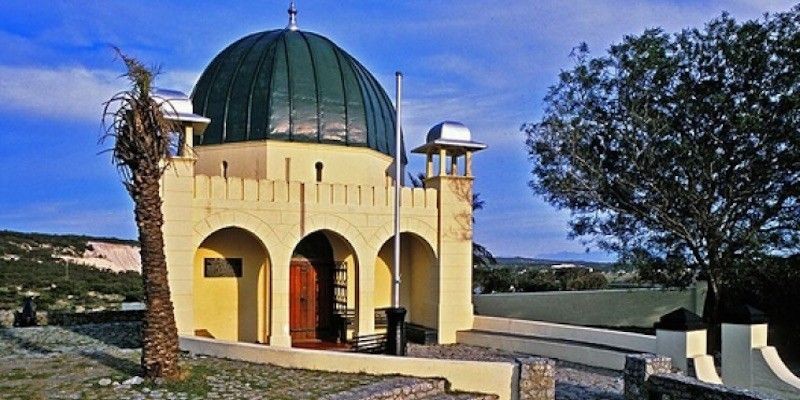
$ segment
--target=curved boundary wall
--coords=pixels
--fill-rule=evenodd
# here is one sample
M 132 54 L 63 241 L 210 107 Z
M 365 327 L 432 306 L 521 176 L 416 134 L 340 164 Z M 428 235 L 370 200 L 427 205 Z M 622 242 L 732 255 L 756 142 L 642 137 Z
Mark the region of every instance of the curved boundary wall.
M 605 290 L 486 294 L 472 296 L 476 315 L 501 317 L 575 325 L 606 327 L 634 327 L 651 328 L 660 317 L 682 306 L 701 316 L 708 287 L 704 283 L 700 283 L 685 290 L 641 288 L 637 289 L 613 289 Z
M 518 364 L 503 362 L 486 362 L 431 359 L 362 354 L 331 351 L 273 347 L 264 345 L 182 336 L 180 340 L 180 349 L 191 353 L 264 364 L 270 364 L 288 368 L 296 368 L 349 373 L 363 373 L 379 375 L 401 375 L 425 378 L 445 378 L 450 384 L 452 389 L 458 391 L 494 394 L 501 400 L 515 400 L 519 398 L 520 382 L 520 368 Z

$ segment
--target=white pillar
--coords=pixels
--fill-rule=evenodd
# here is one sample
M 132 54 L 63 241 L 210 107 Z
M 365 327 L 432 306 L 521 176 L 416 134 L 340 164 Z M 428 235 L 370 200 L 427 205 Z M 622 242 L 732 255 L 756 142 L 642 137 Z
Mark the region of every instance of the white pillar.
M 768 326 L 765 314 L 757 309 L 744 305 L 730 310 L 725 317 L 725 321 L 722 325 L 722 374 L 726 384 L 741 386 L 747 388 L 752 388 L 754 384 L 753 374 L 754 370 L 753 350 L 767 346 L 767 336 Z
M 685 372 L 689 372 L 689 359 L 705 355 L 707 351 L 707 328 L 699 316 L 684 308 L 681 308 L 661 317 L 660 321 L 655 324 L 657 341 L 657 353 L 671 358 L 675 367 Z

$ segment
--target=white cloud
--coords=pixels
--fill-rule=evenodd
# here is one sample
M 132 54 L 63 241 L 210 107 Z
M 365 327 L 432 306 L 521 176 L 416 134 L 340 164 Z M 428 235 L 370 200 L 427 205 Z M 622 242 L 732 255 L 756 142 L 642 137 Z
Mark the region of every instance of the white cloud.
M 95 70 L 82 67 L 34 67 L 0 66 L 0 108 L 7 110 L 45 117 L 89 121 L 100 121 L 104 102 L 117 92 L 126 88 L 127 83 L 118 72 L 106 70 Z M 190 90 L 198 73 L 183 71 L 177 71 L 160 75 L 157 82 L 163 86 L 186 91 Z

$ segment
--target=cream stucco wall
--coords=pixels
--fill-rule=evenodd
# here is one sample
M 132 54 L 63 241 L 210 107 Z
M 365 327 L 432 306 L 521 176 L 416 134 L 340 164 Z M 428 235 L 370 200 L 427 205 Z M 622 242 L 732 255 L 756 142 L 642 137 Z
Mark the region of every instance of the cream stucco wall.
M 334 249 L 349 263 L 348 303 L 356 309 L 358 334 L 374 333 L 374 308 L 386 305 L 375 282 L 381 274 L 376 266 L 382 247 L 393 237 L 393 187 L 387 183 L 386 170 L 392 166 L 389 157 L 368 148 L 271 141 L 266 142 L 197 147 L 190 157 L 174 158 L 162 181 L 165 244 L 172 295 L 179 332 L 190 336 L 201 326 L 223 326 L 230 318 L 212 309 L 217 303 L 203 303 L 206 289 L 197 276 L 196 258 L 204 240 L 222 229 L 236 227 L 258 239 L 269 259 L 269 268 L 263 286 L 269 288 L 263 304 L 265 317 L 258 338 L 274 346 L 290 346 L 289 321 L 289 266 L 293 249 L 308 234 L 321 230 L 329 232 Z M 454 343 L 456 330 L 470 329 L 472 322 L 471 284 L 471 204 L 472 178 L 457 176 L 429 177 L 424 188 L 401 188 L 401 231 L 411 234 L 416 241 L 405 247 L 403 258 L 412 261 L 404 267 L 402 287 L 404 303 L 408 306 L 411 320 L 438 329 L 441 343 Z M 232 285 L 216 287 L 217 297 L 238 297 Z M 316 182 L 315 162 L 324 163 L 323 182 Z M 222 159 L 228 161 L 227 177 L 222 176 L 220 166 Z M 286 173 L 287 157 L 291 173 Z M 218 251 L 228 257 L 228 251 Z
M 268 257 L 260 242 L 248 232 L 237 228 L 226 228 L 214 233 L 203 241 L 196 253 L 194 261 L 194 331 L 204 330 L 214 338 L 250 342 L 265 342 L 267 335 L 266 331 L 267 311 L 269 307 L 268 287 L 269 277 L 269 262 Z M 242 277 L 204 277 L 204 258 L 242 258 Z
M 322 182 L 329 182 L 385 186 L 393 174 L 393 161 L 391 157 L 366 147 L 353 146 L 347 147 L 329 144 L 288 142 L 282 141 L 249 141 L 247 142 L 200 146 L 193 148 L 197 159 L 196 173 L 211 176 L 221 176 L 223 160 L 227 165 L 227 173 L 228 177 L 311 182 L 316 181 L 316 163 L 322 163 Z
M 430 328 L 436 329 L 438 321 L 439 285 L 437 260 L 435 259 L 433 249 L 421 239 L 409 233 L 401 234 L 401 279 L 405 284 L 401 284 L 400 301 L 407 311 L 407 321 Z M 391 267 L 394 251 L 394 243 L 391 239 L 382 246 L 375 261 L 374 298 L 375 308 L 391 307 Z

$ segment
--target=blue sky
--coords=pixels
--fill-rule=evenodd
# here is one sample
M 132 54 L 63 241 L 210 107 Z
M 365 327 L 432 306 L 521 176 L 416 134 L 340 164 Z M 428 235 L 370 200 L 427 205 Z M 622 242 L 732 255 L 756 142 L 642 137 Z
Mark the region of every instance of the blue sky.
M 788 10 L 795 2 L 746 0 L 724 1 L 621 1 L 599 0 L 555 1 L 323 1 L 299 0 L 299 28 L 325 34 L 367 66 L 393 97 L 393 71 L 405 72 L 404 129 L 409 147 L 421 143 L 428 128 L 443 119 L 460 120 L 471 128 L 475 138 L 491 146 L 475 159 L 476 189 L 488 204 L 477 216 L 476 239 L 498 255 L 551 257 L 565 259 L 609 260 L 613 256 L 586 249 L 580 242 L 567 239 L 568 212 L 556 210 L 532 194 L 527 185 L 531 171 L 519 126 L 540 116 L 547 87 L 554 83 L 560 69 L 570 67 L 570 49 L 585 40 L 596 55 L 625 36 L 659 25 L 670 31 L 700 25 L 726 10 L 739 19 L 758 18 L 761 13 Z M 248 33 L 281 27 L 286 24 L 287 1 L 105 1 L 101 2 L 6 0 L 0 3 L 0 153 L 0 229 L 114 236 L 132 238 L 136 236 L 131 203 L 99 142 L 101 103 L 126 83 L 117 76 L 123 71 L 108 45 L 113 44 L 148 63 L 161 65 L 163 73 L 157 85 L 189 91 L 202 70 L 222 48 Z M 412 170 L 422 170 L 424 161 L 415 156 L 410 159 Z

